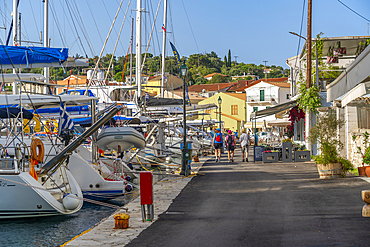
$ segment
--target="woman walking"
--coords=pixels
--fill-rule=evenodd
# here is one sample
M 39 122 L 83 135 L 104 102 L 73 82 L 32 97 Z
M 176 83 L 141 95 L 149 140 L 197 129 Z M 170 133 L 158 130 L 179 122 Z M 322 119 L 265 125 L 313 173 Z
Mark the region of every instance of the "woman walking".
M 215 162 L 220 162 L 221 154 L 221 150 L 223 146 L 223 141 L 222 134 L 220 128 L 217 128 L 215 132 L 215 134 L 213 138 L 213 143 L 215 150 L 215 154 L 216 158 Z
M 234 151 L 236 144 L 235 140 L 235 136 L 233 135 L 231 130 L 229 130 L 228 133 L 229 134 L 225 137 L 226 149 L 228 153 L 228 162 L 234 162 L 233 158 L 234 156 Z

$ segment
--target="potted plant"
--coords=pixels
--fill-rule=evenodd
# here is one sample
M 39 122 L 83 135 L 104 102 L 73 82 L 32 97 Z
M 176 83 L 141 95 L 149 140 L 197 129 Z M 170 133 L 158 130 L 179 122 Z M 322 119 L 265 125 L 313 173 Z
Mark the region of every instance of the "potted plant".
M 339 156 L 338 151 L 343 148 L 342 142 L 338 138 L 337 133 L 337 129 L 341 128 L 345 122 L 343 119 L 337 119 L 335 112 L 329 111 L 318 116 L 316 122 L 309 132 L 308 140 L 313 143 L 318 143 L 319 145 L 320 154 L 312 157 L 316 163 L 318 171 L 321 179 L 327 179 L 340 177 L 341 175 L 344 176 L 347 170 L 352 169 L 352 164 L 347 160 Z
M 369 167 L 370 161 L 370 145 L 369 138 L 370 134 L 366 131 L 363 135 L 363 137 L 362 146 L 357 146 L 357 153 L 361 155 L 362 159 L 362 166 L 359 166 L 358 168 L 359 176 L 366 176 L 366 169 L 368 169 L 369 170 L 369 174 L 370 176 L 370 165 Z M 357 141 L 362 135 L 357 134 L 353 134 L 352 137 L 353 142 L 356 143 Z M 365 166 L 366 163 L 369 166 Z
M 310 161 L 311 159 L 310 151 L 306 149 L 305 145 L 300 145 L 296 151 L 295 149 L 294 156 L 294 161 L 297 162 L 301 162 Z
M 279 160 L 278 154 L 279 155 L 278 151 L 272 150 L 274 151 L 268 150 L 263 152 L 262 159 L 264 163 L 271 163 L 278 162 Z

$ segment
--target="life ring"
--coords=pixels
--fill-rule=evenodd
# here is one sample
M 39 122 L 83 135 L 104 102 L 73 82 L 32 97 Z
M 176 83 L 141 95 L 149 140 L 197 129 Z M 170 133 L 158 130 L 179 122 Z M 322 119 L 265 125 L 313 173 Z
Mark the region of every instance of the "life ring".
M 39 139 L 37 138 L 33 138 L 31 142 L 31 158 L 35 160 L 40 163 L 43 162 L 44 156 L 44 146 L 43 142 Z

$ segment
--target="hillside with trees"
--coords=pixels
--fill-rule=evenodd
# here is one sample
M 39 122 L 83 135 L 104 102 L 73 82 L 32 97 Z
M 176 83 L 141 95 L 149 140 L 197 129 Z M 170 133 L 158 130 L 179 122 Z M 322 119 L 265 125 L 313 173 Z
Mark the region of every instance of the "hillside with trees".
M 191 84 L 219 83 L 231 81 L 231 76 L 241 76 L 246 75 L 246 77 L 241 79 L 253 79 L 248 74 L 257 76 L 260 78 L 264 78 L 264 65 L 237 63 L 231 60 L 231 50 L 228 51 L 228 56 L 225 56 L 223 60 L 214 52 L 202 54 L 194 54 L 187 57 L 182 57 L 182 61 L 184 58 L 188 67 L 188 77 Z M 114 56 L 112 62 L 109 74 L 108 79 L 118 81 L 125 80 L 125 76 L 129 76 L 130 66 L 130 55 L 126 56 Z M 143 60 L 145 56 L 145 65 L 142 72 L 150 76 L 161 70 L 161 56 L 153 56 L 153 54 L 148 53 L 146 56 L 142 55 Z M 50 76 L 52 80 L 61 80 L 69 76 L 71 72 L 71 68 L 50 68 Z M 289 70 L 279 66 L 272 65 L 265 68 L 272 70 L 267 75 L 268 78 L 277 78 L 287 76 L 289 76 Z M 166 59 L 165 71 L 174 75 L 178 75 L 179 71 L 174 57 L 169 55 Z M 108 54 L 101 58 L 99 67 L 107 69 L 113 54 Z M 209 81 L 203 78 L 207 75 L 212 73 L 220 73 L 228 76 L 229 77 L 215 76 Z M 42 69 L 22 69 L 22 73 L 42 73 Z M 89 58 L 89 66 L 93 68 L 98 58 L 99 57 Z M 72 74 L 76 75 L 78 71 L 83 75 L 81 66 L 80 68 L 72 68 Z M 135 54 L 133 54 L 132 64 L 133 70 L 133 74 L 135 74 Z M 122 77 L 125 62 L 126 64 L 125 73 L 124 77 Z M 81 58 L 77 53 L 74 57 Z M 12 71 L 8 69 L 7 73 L 12 73 Z

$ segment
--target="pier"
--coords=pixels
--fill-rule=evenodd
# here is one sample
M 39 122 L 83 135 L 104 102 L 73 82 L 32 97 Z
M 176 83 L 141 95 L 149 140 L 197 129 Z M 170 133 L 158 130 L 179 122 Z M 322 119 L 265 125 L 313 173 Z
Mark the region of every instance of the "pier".
M 208 160 L 202 159 L 203 164 L 197 176 L 181 179 L 170 177 L 154 185 L 154 208 L 155 216 L 153 222 L 141 222 L 140 199 L 136 199 L 127 205 L 130 221 L 129 228 L 121 230 L 114 229 L 113 215 L 104 220 L 93 228 L 66 244 L 66 246 L 204 246 L 333 246 L 337 245 L 348 246 L 368 246 L 370 237 L 367 233 L 368 219 L 361 216 L 361 211 L 364 204 L 361 198 L 361 190 L 369 189 L 369 183 L 360 177 L 350 176 L 342 179 L 328 180 L 319 180 L 314 162 L 294 163 L 283 163 L 241 162 L 240 150 L 237 150 L 234 163 L 227 163 L 227 158 L 224 153 L 220 163 L 215 163 L 213 157 L 208 157 Z

